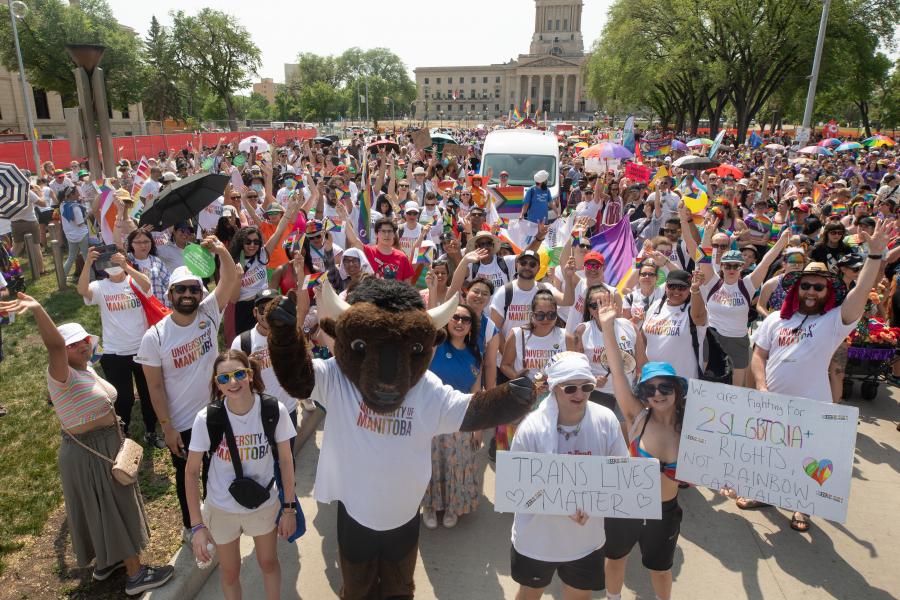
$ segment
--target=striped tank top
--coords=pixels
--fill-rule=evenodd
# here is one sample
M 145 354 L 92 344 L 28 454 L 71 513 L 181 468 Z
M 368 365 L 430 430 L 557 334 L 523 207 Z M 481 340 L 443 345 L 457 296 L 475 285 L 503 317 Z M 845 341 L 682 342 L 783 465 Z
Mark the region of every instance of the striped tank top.
M 84 371 L 69 368 L 66 382 L 59 382 L 55 380 L 48 374 L 47 380 L 50 398 L 57 416 L 63 428 L 68 429 L 89 423 L 103 417 L 112 410 L 110 404 L 115 402 L 117 393 L 114 387 L 96 374 L 92 367 L 88 366 Z

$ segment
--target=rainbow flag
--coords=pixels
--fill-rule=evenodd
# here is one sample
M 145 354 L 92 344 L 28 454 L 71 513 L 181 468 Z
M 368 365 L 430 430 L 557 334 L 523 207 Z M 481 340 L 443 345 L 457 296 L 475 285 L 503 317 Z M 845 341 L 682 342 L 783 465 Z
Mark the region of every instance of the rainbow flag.
M 755 215 L 751 215 L 746 220 L 747 225 L 750 230 L 760 234 L 770 232 L 773 226 L 773 223 L 771 219 L 764 215 L 759 216 Z
M 100 195 L 100 234 L 106 244 L 113 244 L 115 227 L 118 209 L 114 201 L 113 188 L 105 184 L 98 186 L 98 191 Z
M 150 175 L 150 169 L 149 164 L 145 156 L 142 156 L 133 178 L 133 182 L 131 191 L 131 195 L 134 196 L 138 194 L 141 188 Z
M 783 224 L 773 222 L 770 234 L 770 238 L 768 244 L 769 247 L 773 246 L 780 236 L 783 228 Z
M 712 247 L 706 247 L 698 246 L 694 257 L 695 261 L 699 264 L 712 264 L 712 259 L 713 251 Z
M 489 186 L 486 188 L 492 196 L 494 206 L 499 216 L 510 215 L 517 218 L 521 213 L 526 189 L 522 186 L 508 186 L 504 187 L 496 186 Z
M 326 277 L 327 273 L 325 272 L 317 272 L 307 275 L 304 279 L 303 284 L 303 288 L 308 290 L 316 286 L 321 284 L 323 279 Z
M 848 211 L 848 206 L 843 203 L 833 203 L 832 206 L 832 214 L 839 216 L 846 214 Z
M 520 254 L 522 250 L 518 245 L 514 243 L 510 237 L 507 229 L 501 228 L 496 234 L 501 243 L 508 243 L 511 247 L 516 255 Z
M 339 234 L 342 230 L 342 223 L 339 219 L 326 218 L 324 223 L 325 227 L 325 231 L 333 231 Z
M 368 243 L 371 235 L 371 192 L 369 188 L 368 170 L 367 167 L 368 161 L 364 160 L 362 168 L 361 179 L 362 188 L 359 197 L 359 214 L 357 224 L 357 233 L 362 243 Z
M 521 113 L 519 111 L 517 106 L 513 110 L 513 118 L 516 122 L 520 122 L 522 119 Z
M 627 218 L 623 218 L 615 225 L 590 238 L 592 249 L 601 253 L 606 260 L 604 277 L 607 283 L 614 286 L 627 280 L 633 268 L 634 260 L 638 253 L 635 244 L 630 222 Z
M 418 250 L 416 258 L 414 262 L 416 264 L 423 264 L 430 265 L 433 260 L 434 247 L 430 245 L 424 247 L 420 246 Z
M 338 199 L 339 200 L 342 198 L 349 198 L 351 194 L 350 188 L 348 184 L 345 183 L 340 189 L 341 195 Z
M 813 203 L 817 205 L 821 202 L 823 195 L 823 187 L 818 184 L 814 184 L 812 194 Z

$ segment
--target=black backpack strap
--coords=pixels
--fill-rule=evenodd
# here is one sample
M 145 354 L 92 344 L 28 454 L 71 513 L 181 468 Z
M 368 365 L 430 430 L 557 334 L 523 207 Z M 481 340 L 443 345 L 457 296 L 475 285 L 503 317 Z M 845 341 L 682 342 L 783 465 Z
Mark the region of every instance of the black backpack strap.
M 277 448 L 277 444 L 275 434 L 279 420 L 280 414 L 279 404 L 277 399 L 267 394 L 260 394 L 261 406 L 261 416 L 264 432 L 276 462 L 278 461 Z
M 699 344 L 697 327 L 693 321 L 688 308 L 689 327 L 692 341 L 692 347 L 698 367 L 698 373 L 702 375 L 704 371 L 700 358 L 699 349 Z
M 229 449 L 230 458 L 234 469 L 236 479 L 240 479 L 243 478 L 243 474 L 242 465 L 239 458 L 239 454 L 231 425 L 227 415 L 227 411 L 223 407 L 224 423 L 224 432 L 226 443 Z
M 249 356 L 252 350 L 251 333 L 252 329 L 244 331 L 240 335 L 240 348 L 243 352 Z
M 217 400 L 207 405 L 206 422 L 208 435 L 210 442 L 209 453 L 213 455 L 220 444 L 225 430 L 224 420 L 226 419 L 225 408 L 221 400 Z
M 739 289 L 746 300 L 749 308 L 752 308 L 752 299 L 750 294 L 743 281 L 743 277 L 737 281 Z
M 470 281 L 474 281 L 476 279 L 478 271 L 479 271 L 481 263 L 480 260 L 475 262 L 471 265 L 471 270 Z
M 710 290 L 707 296 L 706 300 L 708 303 L 713 294 L 718 291 L 724 284 L 724 279 L 720 276 L 717 282 L 713 286 Z M 742 289 L 743 292 L 743 286 Z
M 509 282 L 504 285 L 504 293 L 505 297 L 504 302 L 504 312 L 503 316 L 504 322 L 506 319 L 506 314 L 508 310 L 512 300 L 513 296 L 513 291 L 512 282 Z
M 512 279 L 510 276 L 508 264 L 506 262 L 504 257 L 497 256 L 496 259 L 498 261 L 498 265 L 501 271 L 506 275 L 507 281 L 509 281 Z

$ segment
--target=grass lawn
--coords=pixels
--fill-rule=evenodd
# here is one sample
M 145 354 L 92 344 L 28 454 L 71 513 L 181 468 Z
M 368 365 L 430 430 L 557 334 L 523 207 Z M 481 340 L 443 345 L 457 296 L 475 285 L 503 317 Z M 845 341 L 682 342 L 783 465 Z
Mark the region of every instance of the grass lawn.
M 0 516 L 0 597 L 56 598 L 61 597 L 110 598 L 103 586 L 113 585 L 120 595 L 123 583 L 121 577 L 114 577 L 98 586 L 90 582 L 90 569 L 76 570 L 62 508 L 62 495 L 57 463 L 57 452 L 60 441 L 59 423 L 48 401 L 46 378 L 47 356 L 30 314 L 18 317 L 15 323 L 3 327 L 4 360 L 0 364 L 0 401 L 9 413 L 0 419 Z M 172 468 L 168 452 L 145 447 L 141 476 L 141 488 L 151 526 L 151 544 L 146 553 L 153 562 L 166 562 L 180 543 L 180 522 Z M 56 291 L 55 277 L 50 275 L 30 284 L 25 292 L 39 300 L 56 323 L 79 322 L 91 333 L 99 335 L 101 330 L 98 308 L 86 306 L 73 287 L 63 292 Z M 142 419 L 137 401 L 131 426 L 137 440 L 143 441 Z

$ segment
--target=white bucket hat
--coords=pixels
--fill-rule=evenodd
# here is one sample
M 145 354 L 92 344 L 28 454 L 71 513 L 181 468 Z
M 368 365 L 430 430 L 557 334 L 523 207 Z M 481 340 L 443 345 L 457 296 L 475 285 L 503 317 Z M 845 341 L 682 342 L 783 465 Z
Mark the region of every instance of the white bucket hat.
M 57 327 L 58 331 L 63 338 L 65 345 L 68 345 L 79 342 L 89 337 L 93 347 L 96 347 L 99 343 L 99 338 L 88 333 L 80 323 L 66 323 Z
M 549 177 L 549 173 L 545 170 L 541 170 L 534 174 L 534 181 L 539 184 L 547 181 Z

